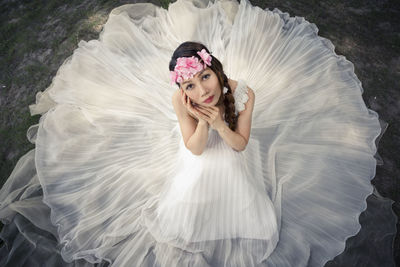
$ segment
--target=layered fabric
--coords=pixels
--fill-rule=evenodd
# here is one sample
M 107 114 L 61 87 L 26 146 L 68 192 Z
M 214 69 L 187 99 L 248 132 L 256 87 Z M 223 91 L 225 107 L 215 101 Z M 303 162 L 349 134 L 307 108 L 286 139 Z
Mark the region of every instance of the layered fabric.
M 271 10 L 253 6 L 247 1 L 219 1 L 177 0 L 166 9 L 147 3 L 123 5 L 112 10 L 98 40 L 82 41 L 72 55 L 62 64 L 48 89 L 37 94 L 36 103 L 30 106 L 31 115 L 42 114 L 39 123 L 30 127 L 26 136 L 36 147 L 21 158 L 0 192 L 0 218 L 5 225 L 0 235 L 5 243 L 0 252 L 0 264 L 6 266 L 275 266 L 323 266 L 328 260 L 344 261 L 350 266 L 358 266 L 365 261 L 374 266 L 394 266 L 391 256 L 397 218 L 391 209 L 393 201 L 380 196 L 371 183 L 376 171 L 376 164 L 383 164 L 377 152 L 378 141 L 388 126 L 375 111 L 367 108 L 362 98 L 363 90 L 352 63 L 335 53 L 333 43 L 319 36 L 317 27 L 300 17 L 291 17 L 277 9 Z M 255 92 L 255 101 L 250 139 L 244 152 L 234 151 L 213 128 L 209 129 L 207 145 L 202 155 L 194 155 L 184 145 L 178 121 L 170 100 L 177 86 L 169 84 L 168 64 L 173 52 L 179 44 L 186 41 L 200 41 L 221 61 L 228 77 L 238 82 L 234 95 L 237 112 L 246 107 L 248 87 Z M 380 248 L 378 257 L 365 250 L 357 251 L 357 257 L 341 255 L 348 239 L 358 233 L 364 235 L 351 244 L 355 249 L 364 242 Z M 369 233 L 361 231 L 360 216 L 367 208 L 365 224 L 378 237 L 373 242 L 365 241 Z

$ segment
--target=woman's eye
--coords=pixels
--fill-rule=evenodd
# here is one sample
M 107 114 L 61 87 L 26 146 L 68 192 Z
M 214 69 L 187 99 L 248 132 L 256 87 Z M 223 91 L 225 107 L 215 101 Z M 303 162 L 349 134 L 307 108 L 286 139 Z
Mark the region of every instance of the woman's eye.
M 192 84 L 191 84 L 187 86 L 186 89 L 187 90 L 192 88 Z M 202 77 L 203 78 L 207 77 L 207 79 L 210 75 L 211 74 L 207 74 Z

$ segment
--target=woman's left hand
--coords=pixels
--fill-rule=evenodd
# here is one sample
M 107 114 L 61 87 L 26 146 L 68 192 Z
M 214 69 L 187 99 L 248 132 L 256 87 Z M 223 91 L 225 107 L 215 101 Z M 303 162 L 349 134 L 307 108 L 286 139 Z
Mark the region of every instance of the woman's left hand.
M 205 120 L 206 120 L 212 129 L 218 130 L 218 129 L 223 127 L 225 123 L 222 117 L 221 109 L 215 106 L 204 106 L 198 105 L 196 108 L 200 111 L 205 115 Z

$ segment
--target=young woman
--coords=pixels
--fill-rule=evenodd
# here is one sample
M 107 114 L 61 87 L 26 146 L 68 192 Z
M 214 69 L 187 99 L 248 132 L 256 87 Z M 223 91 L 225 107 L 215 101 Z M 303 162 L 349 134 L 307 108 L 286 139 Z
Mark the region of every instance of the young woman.
M 180 87 L 172 96 L 172 102 L 179 123 L 181 135 L 180 149 L 176 156 L 177 164 L 175 172 L 168 180 L 156 204 L 144 209 L 142 215 L 149 223 L 146 227 L 156 239 L 168 244 L 172 248 L 180 248 L 184 251 L 175 252 L 180 260 L 193 258 L 188 252 L 201 251 L 206 253 L 203 260 L 194 263 L 195 265 L 228 266 L 251 266 L 261 263 L 273 250 L 278 240 L 278 224 L 273 204 L 264 188 L 263 178 L 258 172 L 260 167 L 254 145 L 250 137 L 252 115 L 255 99 L 254 91 L 242 80 L 236 81 L 228 79 L 219 60 L 202 44 L 197 42 L 183 42 L 174 52 L 169 65 L 172 82 Z M 167 260 L 162 265 L 172 264 L 170 254 L 160 257 Z
M 241 83 L 237 91 L 238 82 L 230 79 L 223 73 L 222 64 L 214 57 L 213 64 L 210 63 L 196 73 L 193 78 L 182 80 L 180 83 L 176 82 L 179 86 L 179 90 L 173 95 L 172 103 L 177 114 L 185 145 L 192 153 L 197 155 L 203 153 L 208 137 L 208 127 L 218 131 L 219 134 L 230 147 L 237 151 L 243 151 L 247 145 L 250 135 L 252 115 L 254 104 L 254 91 Z M 212 56 L 207 53 L 208 49 L 199 43 L 189 42 L 184 42 L 175 52 L 173 58 L 170 64 L 171 68 L 176 63 L 177 59 L 188 60 L 187 64 L 192 64 L 198 57 L 195 52 L 202 50 L 211 62 Z M 235 92 L 238 98 L 235 102 Z M 241 109 L 238 115 L 234 113 Z M 224 124 L 225 119 L 229 124 Z
M 356 248 L 372 230 L 376 236 L 392 237 L 395 232 L 396 217 L 391 210 L 391 201 L 380 197 L 371 183 L 378 160 L 376 139 L 385 131 L 376 112 L 367 108 L 362 98 L 362 89 L 351 62 L 335 54 L 332 42 L 318 35 L 315 25 L 277 10 L 271 11 L 252 6 L 248 1 L 215 1 L 177 0 L 166 10 L 151 4 L 141 3 L 121 6 L 113 10 L 98 40 L 81 41 L 71 57 L 61 66 L 48 89 L 37 94 L 36 104 L 30 106 L 31 114 L 42 114 L 40 122 L 28 129 L 28 138 L 36 147 L 21 158 L 0 192 L 0 217 L 4 225 L 0 236 L 5 244 L 0 250 L 0 266 L 227 266 L 321 266 L 343 252 L 348 238 L 360 232 L 361 237 L 350 243 Z M 390 266 L 389 250 L 375 250 L 370 248 L 364 253 L 337 257 L 349 266 L 365 266 L 359 262 L 366 258 L 372 266 Z M 360 231 L 359 214 L 366 209 L 368 195 L 372 199 L 365 216 L 370 228 Z M 390 238 L 363 243 L 384 248 Z M 380 251 L 379 257 L 370 260 L 371 251 Z

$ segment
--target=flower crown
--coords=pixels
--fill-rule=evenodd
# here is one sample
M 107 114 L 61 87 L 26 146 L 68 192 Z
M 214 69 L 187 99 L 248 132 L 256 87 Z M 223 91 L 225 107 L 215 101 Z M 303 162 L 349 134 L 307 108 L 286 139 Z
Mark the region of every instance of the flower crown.
M 192 78 L 196 73 L 204 69 L 208 66 L 211 66 L 211 62 L 212 58 L 210 54 L 205 51 L 207 50 L 203 49 L 202 50 L 197 52 L 197 53 L 201 58 L 204 64 L 201 63 L 198 58 L 194 56 L 190 57 L 180 57 L 177 59 L 177 63 L 174 69 L 174 71 L 170 71 L 171 85 L 175 82 L 181 83 L 183 80 Z

